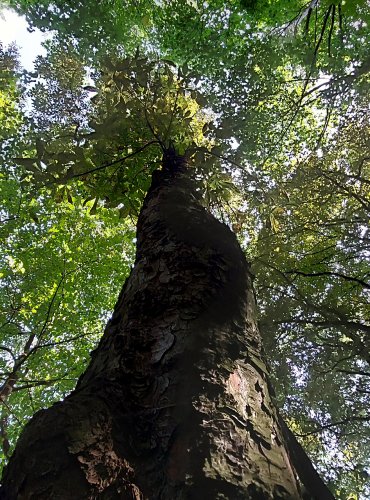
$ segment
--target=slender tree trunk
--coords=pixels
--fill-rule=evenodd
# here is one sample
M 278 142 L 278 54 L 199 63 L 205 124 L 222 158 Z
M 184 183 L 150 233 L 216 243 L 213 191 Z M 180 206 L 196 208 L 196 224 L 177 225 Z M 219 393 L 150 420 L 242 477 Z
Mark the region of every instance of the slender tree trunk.
M 270 396 L 265 365 L 261 357 L 261 338 L 256 324 L 254 298 L 249 267 L 233 233 L 201 207 L 183 159 L 169 155 L 164 161 L 163 170 L 155 172 L 138 221 L 136 263 L 120 295 L 112 317 L 85 373 L 79 381 L 76 390 L 62 402 L 37 413 L 26 427 L 4 474 L 2 498 L 8 500 L 35 499 L 164 499 L 298 499 L 315 497 L 315 493 L 304 493 L 286 438 Z M 319 499 L 332 498 L 318 477 L 314 476 L 317 487 L 325 493 Z

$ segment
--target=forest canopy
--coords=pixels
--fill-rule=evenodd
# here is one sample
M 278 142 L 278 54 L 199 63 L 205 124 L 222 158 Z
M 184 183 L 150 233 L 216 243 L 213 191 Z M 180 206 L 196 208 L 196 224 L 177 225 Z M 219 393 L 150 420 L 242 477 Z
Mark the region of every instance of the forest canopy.
M 163 151 L 172 148 L 189 159 L 205 207 L 234 230 L 253 269 L 261 330 L 279 409 L 337 499 L 364 499 L 370 496 L 370 397 L 369 340 L 370 240 L 368 224 L 370 209 L 369 134 L 369 8 L 367 0 L 226 0 L 156 0 L 84 2 L 12 0 L 0 4 L 26 17 L 30 28 L 48 33 L 45 56 L 36 56 L 33 72 L 22 69 L 16 45 L 0 45 L 0 243 L 0 369 L 1 381 L 0 450 L 2 465 L 6 464 L 22 428 L 34 413 L 69 394 L 85 368 L 108 319 L 120 289 L 134 262 L 136 220 L 154 170 L 160 167 Z

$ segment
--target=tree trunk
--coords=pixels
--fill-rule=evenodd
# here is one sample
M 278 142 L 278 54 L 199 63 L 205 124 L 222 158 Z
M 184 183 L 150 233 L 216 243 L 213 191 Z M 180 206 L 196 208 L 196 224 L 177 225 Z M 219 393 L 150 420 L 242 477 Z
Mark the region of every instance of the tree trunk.
M 289 446 L 270 396 L 266 367 L 261 357 L 261 339 L 256 322 L 254 298 L 249 267 L 234 234 L 205 210 L 200 204 L 185 162 L 182 158 L 169 155 L 164 161 L 163 170 L 155 172 L 138 221 L 136 263 L 120 295 L 112 317 L 85 373 L 80 379 L 75 391 L 63 401 L 37 413 L 25 428 L 5 472 L 1 498 L 8 500 L 77 499 L 270 499 L 333 498 L 314 471 L 306 482 L 314 483 L 310 492 L 305 494 Z

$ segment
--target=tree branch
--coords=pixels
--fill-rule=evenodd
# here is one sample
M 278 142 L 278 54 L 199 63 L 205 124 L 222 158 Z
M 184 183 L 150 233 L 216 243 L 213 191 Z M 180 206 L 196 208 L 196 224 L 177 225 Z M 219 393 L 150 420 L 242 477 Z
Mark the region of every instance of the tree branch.
M 347 281 L 352 281 L 362 286 L 367 289 L 370 289 L 370 284 L 358 278 L 348 276 L 341 273 L 328 271 L 309 273 L 297 270 L 293 270 L 289 271 L 284 271 L 284 273 L 288 274 L 292 274 L 299 275 L 307 277 L 328 276 L 335 276 L 343 279 Z
M 75 174 L 68 178 L 69 179 L 81 177 L 97 171 L 99 171 L 124 161 L 136 155 L 144 150 L 151 145 L 156 144 L 158 144 L 158 140 L 154 140 L 147 143 L 143 146 L 139 148 L 135 151 L 127 155 L 126 156 L 109 163 L 89 170 L 82 173 Z
M 362 331 L 366 333 L 370 333 L 370 326 L 360 323 L 352 321 L 338 320 L 333 320 L 319 321 L 308 318 L 308 319 L 289 318 L 273 322 L 279 324 L 289 323 L 306 324 L 311 324 L 318 327 L 324 328 L 328 328 L 332 327 L 333 328 L 342 326 L 347 328 L 351 330 L 358 331 L 358 330 Z
M 320 427 L 315 429 L 315 430 L 302 434 L 296 433 L 297 436 L 302 437 L 306 437 L 310 435 L 320 433 L 327 429 L 329 429 L 333 427 L 337 427 L 341 425 L 343 425 L 356 421 L 361 421 L 361 422 L 370 420 L 370 415 L 362 417 L 358 416 L 356 416 L 348 417 L 348 418 L 335 422 L 333 422 L 329 424 L 320 425 Z

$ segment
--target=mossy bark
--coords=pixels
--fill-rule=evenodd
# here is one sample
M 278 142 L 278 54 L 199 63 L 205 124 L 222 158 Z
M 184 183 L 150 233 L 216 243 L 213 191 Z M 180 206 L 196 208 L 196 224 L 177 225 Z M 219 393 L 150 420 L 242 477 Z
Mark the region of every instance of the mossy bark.
M 303 491 L 270 395 L 266 368 L 261 356 L 261 338 L 256 322 L 254 298 L 249 267 L 234 234 L 205 210 L 200 204 L 185 163 L 181 158 L 168 158 L 162 170 L 155 173 L 138 221 L 136 263 L 120 295 L 112 317 L 85 373 L 79 381 L 75 391 L 62 402 L 37 413 L 25 428 L 3 477 L 2 498 L 8 500 L 41 499 L 227 499 L 312 498 L 316 496 Z

